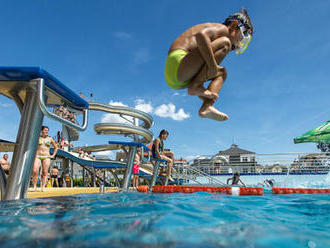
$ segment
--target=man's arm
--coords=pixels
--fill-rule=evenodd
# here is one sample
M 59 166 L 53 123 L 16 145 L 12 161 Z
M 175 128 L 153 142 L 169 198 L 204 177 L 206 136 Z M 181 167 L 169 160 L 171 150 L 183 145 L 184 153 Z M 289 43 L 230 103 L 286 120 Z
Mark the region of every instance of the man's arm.
M 202 30 L 195 35 L 196 39 L 197 47 L 206 64 L 208 68 L 208 75 L 211 79 L 212 78 L 216 77 L 219 71 L 223 67 L 219 67 L 214 55 L 211 42 L 212 42 L 211 38 L 217 33 L 219 32 L 219 28 L 211 27 Z M 218 38 L 220 38 L 219 33 L 217 36 L 219 36 Z
M 230 180 L 232 180 L 232 178 L 228 178 L 227 181 L 227 185 L 228 185 Z
M 245 183 L 240 179 L 239 180 L 242 184 L 245 188 L 246 187 Z
M 209 69 L 215 68 L 217 67 L 217 63 L 215 58 L 214 55 L 211 44 L 211 40 L 210 38 L 207 34 L 207 29 L 206 29 L 196 34 L 196 38 L 197 46 L 199 50 Z

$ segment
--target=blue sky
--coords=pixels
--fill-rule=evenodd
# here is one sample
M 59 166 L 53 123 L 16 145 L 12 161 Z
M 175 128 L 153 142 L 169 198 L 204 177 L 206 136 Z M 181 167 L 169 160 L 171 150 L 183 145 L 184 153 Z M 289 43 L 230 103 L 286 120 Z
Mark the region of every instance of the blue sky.
M 160 130 L 166 128 L 170 133 L 166 146 L 175 152 L 177 157 L 191 158 L 202 154 L 214 154 L 220 150 L 225 150 L 234 142 L 242 148 L 259 153 L 282 152 L 316 151 L 315 144 L 293 144 L 293 138 L 321 124 L 329 119 L 330 89 L 329 79 L 330 37 L 329 1 L 306 1 L 290 0 L 268 1 L 199 1 L 195 0 L 179 1 L 135 1 L 131 0 L 85 1 L 50 0 L 14 1 L 1 1 L 0 30 L 0 66 L 40 66 L 51 73 L 76 92 L 81 92 L 85 95 L 94 94 L 94 100 L 106 103 L 118 103 L 133 107 L 139 105 L 152 113 L 155 123 L 152 130 L 157 137 Z M 176 91 L 169 88 L 164 81 L 164 65 L 168 50 L 173 40 L 189 27 L 203 22 L 222 22 L 228 15 L 238 11 L 242 7 L 246 7 L 255 27 L 255 34 L 246 52 L 239 56 L 232 53 L 227 56 L 223 64 L 227 68 L 228 76 L 215 107 L 229 115 L 230 119 L 224 123 L 199 118 L 197 112 L 201 103 L 197 97 L 188 96 L 185 90 Z M 0 138 L 14 140 L 19 123 L 19 113 L 12 101 L 0 95 L 0 108 L 2 119 L 0 126 Z M 81 138 L 75 145 L 90 145 L 105 144 L 109 140 L 120 139 L 116 136 L 97 136 L 93 130 L 93 125 L 108 117 L 96 112 L 91 112 L 89 130 L 80 134 Z M 60 126 L 45 118 L 45 123 L 51 127 L 51 135 L 55 135 Z

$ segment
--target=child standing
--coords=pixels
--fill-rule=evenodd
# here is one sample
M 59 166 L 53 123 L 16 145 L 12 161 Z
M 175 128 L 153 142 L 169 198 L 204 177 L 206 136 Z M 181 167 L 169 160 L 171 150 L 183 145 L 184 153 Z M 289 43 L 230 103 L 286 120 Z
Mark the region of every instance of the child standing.
M 139 168 L 141 161 L 141 151 L 139 147 L 138 149 L 135 156 L 133 167 L 133 186 L 136 190 L 138 188 L 139 184 L 139 177 L 138 172 L 139 174 Z

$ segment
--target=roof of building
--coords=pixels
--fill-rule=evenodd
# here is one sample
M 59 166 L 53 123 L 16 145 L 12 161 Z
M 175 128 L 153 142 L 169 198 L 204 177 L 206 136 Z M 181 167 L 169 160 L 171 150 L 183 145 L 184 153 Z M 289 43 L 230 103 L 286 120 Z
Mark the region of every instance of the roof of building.
M 243 154 L 255 154 L 255 152 L 248 151 L 240 148 L 239 149 L 238 145 L 234 144 L 232 144 L 230 148 L 224 151 L 218 151 L 220 152 L 216 155 L 226 155 L 233 156 Z

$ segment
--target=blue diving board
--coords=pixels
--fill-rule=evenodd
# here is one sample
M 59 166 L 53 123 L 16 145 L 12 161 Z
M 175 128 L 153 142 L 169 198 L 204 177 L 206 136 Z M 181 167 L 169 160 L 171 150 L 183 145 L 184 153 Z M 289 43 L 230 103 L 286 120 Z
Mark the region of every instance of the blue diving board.
M 108 141 L 108 144 L 110 144 L 124 146 L 129 146 L 133 147 L 131 146 L 143 147 L 145 151 L 150 151 L 150 150 L 147 146 L 142 143 L 137 142 L 133 142 L 117 141 Z
M 164 163 L 166 163 L 166 160 L 162 159 L 150 158 L 150 161 L 153 162 L 160 162 L 159 166 L 161 167 L 165 167 L 168 166 Z
M 86 160 L 75 156 L 70 153 L 63 150 L 59 149 L 56 155 L 57 156 L 69 159 L 70 160 L 84 166 L 92 167 L 96 169 L 111 169 L 126 168 L 126 166 L 125 164 L 118 161 L 114 161 L 108 162 L 104 161 L 100 161 Z M 53 147 L 52 149 L 51 147 L 51 153 L 54 151 Z
M 153 161 L 157 162 L 158 161 L 164 163 L 167 161 L 163 159 L 150 158 L 150 161 Z
M 88 109 L 89 103 L 82 98 L 70 89 L 49 73 L 40 67 L 0 67 L 0 81 L 29 81 L 40 78 L 44 79 L 46 87 L 52 90 L 59 95 L 71 102 L 73 106 L 79 109 Z

